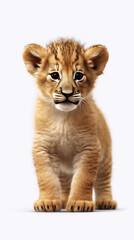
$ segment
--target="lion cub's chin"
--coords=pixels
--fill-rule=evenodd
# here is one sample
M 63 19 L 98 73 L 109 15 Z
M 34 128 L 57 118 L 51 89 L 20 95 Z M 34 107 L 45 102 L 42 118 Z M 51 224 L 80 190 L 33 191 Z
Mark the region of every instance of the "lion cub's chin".
M 72 103 L 57 103 L 59 104 L 55 104 L 55 106 L 58 110 L 62 111 L 67 112 L 71 111 L 77 108 L 77 105 L 76 105 Z

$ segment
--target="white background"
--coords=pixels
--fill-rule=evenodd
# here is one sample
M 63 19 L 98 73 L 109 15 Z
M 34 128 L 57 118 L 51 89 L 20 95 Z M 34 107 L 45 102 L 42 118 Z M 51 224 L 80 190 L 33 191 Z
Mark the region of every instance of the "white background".
M 79 239 L 134 239 L 133 229 L 134 199 L 133 189 L 134 177 L 134 114 L 133 110 L 134 100 L 134 81 L 133 77 L 134 59 L 134 40 L 133 33 L 134 11 L 133 0 L 114 0 L 110 1 L 106 0 L 84 0 L 80 1 L 72 0 L 65 1 L 61 0 L 36 1 L 32 0 L 27 0 L 19 1 L 15 0 L 9 1 L 5 0 L 1 2 L 0 11 L 0 42 L 0 114 L 0 216 L 1 224 L 0 236 L 2 240 L 13 239 Z M 57 39 L 59 37 L 73 37 L 83 43 L 88 47 L 94 44 L 101 44 L 107 46 L 110 56 L 109 61 L 103 75 L 97 80 L 94 92 L 94 98 L 102 110 L 110 126 L 113 142 L 113 175 L 112 182 L 114 199 L 118 201 L 118 210 L 114 211 L 97 211 L 93 213 L 34 213 L 32 207 L 33 203 L 38 197 L 38 188 L 32 160 L 33 120 L 34 108 L 36 96 L 36 90 L 33 78 L 27 72 L 22 60 L 22 53 L 24 46 L 30 43 L 37 43 L 43 46 L 50 41 Z

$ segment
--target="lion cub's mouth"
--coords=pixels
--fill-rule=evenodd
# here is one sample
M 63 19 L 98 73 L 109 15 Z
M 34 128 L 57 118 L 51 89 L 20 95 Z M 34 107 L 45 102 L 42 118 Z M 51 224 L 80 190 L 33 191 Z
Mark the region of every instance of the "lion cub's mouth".
M 76 105 L 80 102 L 78 101 L 80 100 L 73 102 L 68 99 L 65 100 L 61 102 L 57 101 L 59 100 L 54 100 L 54 103 L 57 104 L 62 104 L 60 103 L 65 104 L 70 104 L 71 103 Z
M 60 94 L 54 93 L 53 95 L 55 106 L 58 109 L 62 111 L 68 112 L 66 111 L 71 111 L 77 108 L 78 103 L 79 105 L 80 99 L 80 94 L 75 94 L 71 96 L 67 97 L 64 97 L 66 96 Z

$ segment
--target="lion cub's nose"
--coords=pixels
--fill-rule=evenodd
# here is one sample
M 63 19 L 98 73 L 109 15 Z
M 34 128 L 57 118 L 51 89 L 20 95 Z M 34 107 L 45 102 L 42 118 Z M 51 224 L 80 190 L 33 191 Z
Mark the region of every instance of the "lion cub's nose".
M 74 91 L 74 88 L 72 87 L 70 88 L 61 88 L 61 92 L 64 96 L 68 97 L 72 95 L 73 95 Z
M 66 96 L 70 96 L 74 93 L 74 89 L 73 86 L 65 85 L 67 86 L 61 87 L 61 93 Z

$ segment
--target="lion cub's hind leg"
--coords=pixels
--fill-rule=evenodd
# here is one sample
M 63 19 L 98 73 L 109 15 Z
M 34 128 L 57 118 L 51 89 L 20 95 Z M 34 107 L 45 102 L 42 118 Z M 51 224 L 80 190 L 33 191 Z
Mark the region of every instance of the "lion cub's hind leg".
M 98 169 L 96 181 L 94 185 L 95 190 L 96 202 L 96 209 L 116 209 L 117 207 L 117 202 L 112 199 L 111 179 L 112 164 L 111 157 L 107 159 L 104 159 L 100 164 Z

